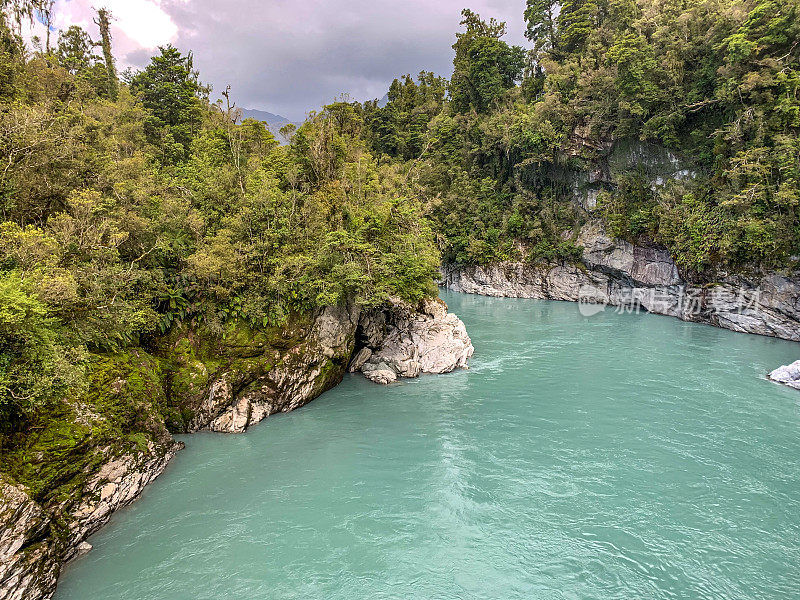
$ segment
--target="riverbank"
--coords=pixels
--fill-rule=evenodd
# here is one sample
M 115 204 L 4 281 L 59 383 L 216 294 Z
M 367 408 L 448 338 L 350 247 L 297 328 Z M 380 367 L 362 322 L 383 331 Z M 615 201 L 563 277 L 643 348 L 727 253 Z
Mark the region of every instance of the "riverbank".
M 770 336 L 800 342 L 800 278 L 795 274 L 768 273 L 749 277 L 742 275 L 720 274 L 713 280 L 698 282 L 689 280 L 681 274 L 670 254 L 662 248 L 637 246 L 608 235 L 599 222 L 593 221 L 582 228 L 576 244 L 583 248 L 581 263 L 534 264 L 514 262 L 485 266 L 445 265 L 442 270 L 442 285 L 450 290 L 491 296 L 561 300 L 579 302 L 586 305 L 589 312 L 610 306 L 629 311 L 640 309 L 693 322 L 703 323 L 739 332 Z
M 197 435 L 181 437 L 187 447 L 140 501 L 92 538 L 95 550 L 67 565 L 54 600 L 177 600 L 235 598 L 366 600 L 377 598 L 497 598 L 517 600 L 539 597 L 646 599 L 704 598 L 751 600 L 755 588 L 762 600 L 785 600 L 798 588 L 793 566 L 800 563 L 800 442 L 796 391 L 767 382 L 763 373 L 794 358 L 797 344 L 767 337 L 746 335 L 650 314 L 617 314 L 610 310 L 585 320 L 574 304 L 497 298 L 441 292 L 450 307 L 464 322 L 477 349 L 468 370 L 381 387 L 358 376 L 346 376 L 340 385 L 300 410 L 269 418 L 243 436 Z
M 160 475 L 181 446 L 171 435 L 205 430 L 238 434 L 272 414 L 293 411 L 339 383 L 347 369 L 364 372 L 369 379 L 387 383 L 374 375 L 379 371 L 383 378 L 414 377 L 422 373 L 444 373 L 464 366 L 474 350 L 463 323 L 439 300 L 426 300 L 416 307 L 394 300 L 382 307 L 364 310 L 355 305 L 327 308 L 312 317 L 295 317 L 283 328 L 256 332 L 241 324 L 229 328 L 223 335 L 213 336 L 199 329 L 177 328 L 148 351 L 136 348 L 123 355 L 96 357 L 89 394 L 77 400 L 65 400 L 42 431 L 30 432 L 17 452 L 4 458 L 4 472 L 0 477 L 0 600 L 45 600 L 53 595 L 62 563 L 90 549 L 85 539 L 104 525 L 114 512 L 137 499 L 148 484 Z

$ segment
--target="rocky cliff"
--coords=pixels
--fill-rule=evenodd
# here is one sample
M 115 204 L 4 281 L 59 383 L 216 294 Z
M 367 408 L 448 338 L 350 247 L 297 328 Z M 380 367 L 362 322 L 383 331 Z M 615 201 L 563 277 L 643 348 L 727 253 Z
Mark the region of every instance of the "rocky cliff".
M 239 433 L 271 414 L 294 410 L 339 383 L 347 369 L 363 372 L 369 379 L 383 383 L 424 373 L 443 373 L 464 366 L 473 349 L 462 322 L 440 301 L 429 300 L 416 307 L 394 301 L 380 308 L 364 310 L 355 305 L 328 308 L 311 317 L 294 317 L 284 328 L 257 332 L 239 324 L 214 337 L 192 328 L 178 328 L 147 351 L 138 348 L 126 354 L 96 359 L 89 395 L 58 408 L 46 430 L 30 435 L 24 447 L 4 463 L 13 477 L 0 473 L 0 600 L 38 600 L 52 597 L 63 561 L 92 548 L 85 539 L 107 522 L 113 512 L 136 499 L 147 484 L 161 474 L 180 446 L 169 433 L 202 430 Z M 16 461 L 19 468 L 7 467 Z
M 465 367 L 474 350 L 464 324 L 454 315 L 448 313 L 446 305 L 440 300 L 425 300 L 417 309 L 395 301 L 391 310 L 377 310 L 367 311 L 362 315 L 359 325 L 357 341 L 358 349 L 349 367 L 350 372 L 361 371 L 365 377 L 376 383 L 388 384 L 400 377 L 415 377 L 422 373 L 442 374 Z
M 774 273 L 752 278 L 736 275 L 722 275 L 714 281 L 701 283 L 686 281 L 668 252 L 661 248 L 637 246 L 609 236 L 598 222 L 593 221 L 583 227 L 576 243 L 583 247 L 582 264 L 545 264 L 509 263 L 487 266 L 460 266 L 446 265 L 442 270 L 442 284 L 451 290 L 494 296 L 562 300 L 580 302 L 587 314 L 601 309 L 607 305 L 626 310 L 643 309 L 647 311 L 742 332 L 771 336 L 800 342 L 800 276 Z
M 62 562 L 91 549 L 85 539 L 107 522 L 113 512 L 137 499 L 145 486 L 162 473 L 168 462 L 179 448 L 179 444 L 173 443 L 165 447 L 150 446 L 146 451 L 115 457 L 105 463 L 89 478 L 79 499 L 70 497 L 41 504 L 33 500 L 27 488 L 14 484 L 5 477 L 0 477 L 0 598 L 11 600 L 32 600 L 50 597 L 54 591 Z

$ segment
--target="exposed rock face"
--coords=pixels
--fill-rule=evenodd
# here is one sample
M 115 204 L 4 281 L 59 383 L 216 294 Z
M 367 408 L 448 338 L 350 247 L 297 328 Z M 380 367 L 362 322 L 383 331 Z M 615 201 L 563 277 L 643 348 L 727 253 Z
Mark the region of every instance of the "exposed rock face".
M 780 367 L 770 373 L 768 377 L 772 380 L 796 389 L 800 390 L 800 359 L 789 365 Z
M 424 373 L 440 374 L 450 372 L 457 368 L 465 368 L 474 350 L 463 322 L 456 316 L 448 312 L 446 304 L 440 300 L 424 300 L 418 311 L 400 302 L 394 302 L 390 308 L 367 311 L 361 315 L 358 339 L 360 348 L 354 356 L 349 368 L 351 372 L 361 371 L 365 377 L 376 383 L 385 384 L 392 383 L 399 377 L 412 378 Z
M 579 159 L 580 168 L 556 168 L 551 175 L 554 180 L 563 180 L 570 185 L 576 203 L 589 212 L 596 210 L 597 198 L 603 189 L 613 189 L 616 185 L 616 175 L 635 172 L 645 177 L 653 190 L 669 181 L 691 179 L 696 176 L 693 165 L 687 160 L 660 145 L 629 138 L 602 142 L 588 139 L 576 131 L 570 155 Z M 584 150 L 589 150 L 590 160 L 584 156 Z M 583 135 L 590 135 L 587 131 Z
M 202 429 L 238 434 L 269 415 L 296 409 L 339 383 L 347 369 L 360 370 L 372 381 L 384 383 L 425 373 L 444 373 L 465 365 L 474 350 L 462 322 L 439 301 L 424 301 L 419 310 L 396 301 L 387 307 L 365 311 L 354 305 L 326 308 L 310 319 L 301 319 L 272 337 L 252 331 L 232 331 L 229 338 L 214 341 L 211 357 L 197 332 L 185 330 L 168 339 L 155 357 L 138 350 L 134 354 L 145 357 L 131 364 L 145 370 L 154 369 L 159 360 L 168 375 L 161 390 L 154 376 L 161 403 L 174 405 L 173 431 L 196 431 Z M 45 600 L 53 595 L 62 562 L 92 549 L 85 539 L 107 522 L 113 512 L 137 499 L 146 485 L 161 474 L 179 447 L 160 422 L 151 424 L 156 437 L 146 447 L 127 453 L 109 448 L 95 448 L 107 460 L 85 470 L 86 479 L 77 494 L 61 500 L 57 494 L 34 499 L 28 490 L 0 474 L 0 600 Z M 128 382 L 113 376 L 113 394 L 127 394 Z
M 54 588 L 59 564 L 55 549 L 50 545 L 41 541 L 47 535 L 50 521 L 41 507 L 30 499 L 25 488 L 15 486 L 5 479 L 0 479 L 0 598 L 7 600 L 20 600 L 43 597 L 50 587 Z
M 161 474 L 175 454 L 184 445 L 173 441 L 169 446 L 160 448 L 150 444 L 147 451 L 134 455 L 123 455 L 103 464 L 97 473 L 93 475 L 87 483 L 82 498 L 77 507 L 70 511 L 74 521 L 69 528 L 73 541 L 64 558 L 69 559 L 76 553 L 90 549 L 79 544 L 106 523 L 114 511 L 128 505 L 140 496 L 145 486 Z
M 577 243 L 583 247 L 583 265 L 507 263 L 485 267 L 463 267 L 445 266 L 442 271 L 442 284 L 456 291 L 494 296 L 531 298 L 575 301 L 586 305 L 589 313 L 596 312 L 606 305 L 631 309 L 639 307 L 650 312 L 678 317 L 684 320 L 705 323 L 736 331 L 777 337 L 800 342 L 800 277 L 774 273 L 751 280 L 741 276 L 722 276 L 719 281 L 708 284 L 690 283 L 683 278 L 668 252 L 662 249 L 637 246 L 608 236 L 598 223 L 588 223 L 582 230 Z M 588 310 L 589 303 L 595 303 L 599 308 Z
M 320 312 L 308 331 L 298 331 L 298 342 L 287 349 L 277 349 L 267 346 L 246 348 L 244 356 L 213 376 L 207 389 L 201 393 L 201 401 L 188 429 L 193 432 L 202 429 L 228 433 L 242 433 L 250 426 L 277 412 L 287 412 L 305 404 L 340 382 L 354 349 L 356 329 L 361 311 L 356 305 L 345 307 L 329 307 Z
M 0 600 L 35 600 L 52 597 L 62 562 L 91 548 L 85 539 L 107 522 L 113 512 L 137 499 L 145 486 L 162 473 L 168 462 L 179 448 L 179 444 L 173 442 L 165 447 L 148 446 L 147 451 L 113 458 L 102 466 L 88 481 L 79 500 L 71 498 L 42 505 L 32 500 L 26 489 L 0 477 Z M 63 527 L 63 520 L 67 522 L 66 531 Z

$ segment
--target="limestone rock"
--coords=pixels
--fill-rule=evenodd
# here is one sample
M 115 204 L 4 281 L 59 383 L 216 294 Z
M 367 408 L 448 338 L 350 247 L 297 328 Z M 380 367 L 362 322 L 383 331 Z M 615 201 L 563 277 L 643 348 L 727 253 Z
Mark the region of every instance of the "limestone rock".
M 770 373 L 768 377 L 772 380 L 796 389 L 800 390 L 800 360 L 799 360 L 789 365 L 782 366 Z
M 359 370 L 371 381 L 384 384 L 391 383 L 399 377 L 412 378 L 424 373 L 440 374 L 450 372 L 457 368 L 466 368 L 468 359 L 472 356 L 474 349 L 463 322 L 455 315 L 448 313 L 446 304 L 438 299 L 427 299 L 415 308 L 395 299 L 388 306 L 365 312 L 359 324 L 359 340 L 366 345 L 358 352 L 351 365 L 353 371 Z
M 362 368 L 362 372 L 366 378 L 375 383 L 384 384 L 389 384 L 397 380 L 397 374 L 394 369 L 389 367 L 386 363 L 381 362 L 376 364 L 367 364 Z
M 356 331 L 361 310 L 354 304 L 341 307 L 328 307 L 318 312 L 310 325 L 296 331 L 296 340 L 279 350 L 255 346 L 242 349 L 244 356 L 236 361 L 235 368 L 225 368 L 212 375 L 210 383 L 191 423 L 189 432 L 204 429 L 224 433 L 242 433 L 271 414 L 287 412 L 305 404 L 339 382 L 343 376 L 353 353 Z
M 4 600 L 22 600 L 44 598 L 54 589 L 59 568 L 59 563 L 56 549 L 44 543 L 35 543 L 48 531 L 49 519 L 40 506 L 31 500 L 26 489 L 0 476 L 0 598 Z
M 165 447 L 157 447 L 151 442 L 146 451 L 114 457 L 109 450 L 110 458 L 85 484 L 80 500 L 74 505 L 72 499 L 62 500 L 59 504 L 49 505 L 46 510 L 30 498 L 26 489 L 0 477 L 0 600 L 48 600 L 54 592 L 61 562 L 90 550 L 92 546 L 84 540 L 108 521 L 112 512 L 130 503 L 140 495 L 146 485 L 161 474 L 169 461 L 182 446 L 174 441 Z M 46 537 L 60 515 L 69 525 L 63 537 L 55 541 Z
M 800 276 L 771 273 L 752 279 L 738 275 L 721 275 L 717 281 L 701 284 L 685 280 L 668 252 L 663 249 L 638 246 L 610 237 L 598 222 L 591 222 L 582 227 L 577 243 L 584 248 L 582 266 L 555 264 L 505 263 L 487 266 L 443 266 L 441 284 L 452 290 L 491 296 L 545 299 L 585 302 L 591 300 L 601 306 L 635 308 L 737 331 L 800 341 Z
M 364 347 L 356 352 L 348 368 L 348 372 L 359 372 L 372 355 L 372 350 L 368 347 Z

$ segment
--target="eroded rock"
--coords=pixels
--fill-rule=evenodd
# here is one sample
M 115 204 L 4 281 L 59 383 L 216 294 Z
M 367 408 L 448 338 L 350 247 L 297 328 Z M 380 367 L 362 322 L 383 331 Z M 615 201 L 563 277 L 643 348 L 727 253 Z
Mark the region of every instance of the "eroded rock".
M 361 312 L 358 306 L 351 304 L 343 307 L 329 307 L 320 311 L 309 325 L 299 325 L 294 333 L 296 340 L 285 348 L 253 345 L 242 350 L 244 356 L 212 376 L 206 399 L 201 405 L 191 424 L 190 431 L 205 429 L 226 433 L 240 433 L 272 414 L 289 411 L 303 405 L 340 382 L 353 353 L 356 330 Z
M 363 313 L 359 325 L 359 341 L 365 345 L 358 352 L 351 365 L 351 370 L 360 371 L 374 383 L 389 384 L 399 377 L 412 378 L 424 373 L 438 374 L 450 372 L 458 368 L 466 368 L 468 359 L 472 356 L 474 349 L 463 322 L 455 315 L 448 313 L 446 304 L 438 299 L 425 300 L 416 308 L 395 299 L 389 306 Z
M 27 490 L 0 476 L 0 597 L 4 600 L 25 600 L 29 598 L 43 598 L 54 589 L 59 568 L 57 550 L 50 545 L 40 541 L 46 534 L 49 524 L 49 518 L 38 504 L 29 497 Z
M 779 368 L 771 372 L 768 376 L 771 380 L 788 386 L 800 390 L 800 359 L 789 365 L 779 367 Z
M 92 547 L 84 540 L 107 522 L 113 512 L 137 499 L 147 484 L 160 475 L 181 444 L 174 442 L 165 447 L 157 447 L 151 442 L 146 451 L 113 457 L 98 470 L 86 483 L 78 501 L 68 498 L 44 507 L 31 499 L 26 489 L 0 476 L 0 600 L 37 600 L 50 598 L 54 593 L 61 563 L 79 554 L 88 552 Z M 54 527 L 62 531 L 57 539 L 52 539 L 51 532 Z M 64 522 L 68 528 L 63 532 Z
M 723 274 L 714 282 L 696 283 L 684 279 L 668 252 L 663 249 L 638 246 L 610 237 L 599 224 L 593 221 L 582 228 L 577 243 L 583 247 L 583 265 L 561 264 L 533 264 L 517 262 L 485 266 L 445 266 L 442 270 L 442 284 L 452 290 L 491 296 L 562 300 L 582 302 L 590 300 L 601 306 L 640 308 L 653 313 L 677 317 L 683 320 L 709 324 L 734 331 L 771 336 L 800 342 L 800 277 L 773 273 L 754 278 Z

